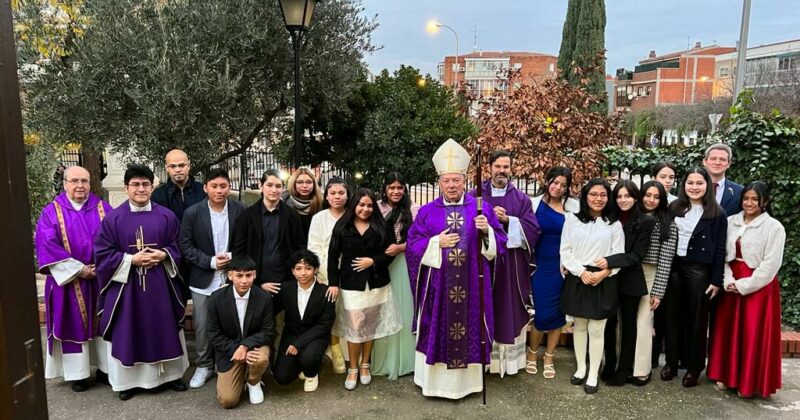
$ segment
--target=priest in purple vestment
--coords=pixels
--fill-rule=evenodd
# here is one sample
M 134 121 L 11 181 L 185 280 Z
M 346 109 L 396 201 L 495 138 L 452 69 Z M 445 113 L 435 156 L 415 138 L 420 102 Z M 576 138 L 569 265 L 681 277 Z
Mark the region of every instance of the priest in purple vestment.
M 129 399 L 137 388 L 153 388 L 166 383 L 175 391 L 186 391 L 186 385 L 181 381 L 188 364 L 184 335 L 181 325 L 185 312 L 185 304 L 177 274 L 181 256 L 178 246 L 179 224 L 177 217 L 168 209 L 152 202 L 150 198 L 153 190 L 153 172 L 145 166 L 131 165 L 124 175 L 125 187 L 129 200 L 111 212 L 102 224 L 101 231 L 94 243 L 97 266 L 97 276 L 102 286 L 101 295 L 100 332 L 108 344 L 109 382 L 122 400 Z
M 499 149 L 490 155 L 489 160 L 491 179 L 482 183 L 482 197 L 492 208 L 508 237 L 506 248 L 507 252 L 494 260 L 494 271 L 492 287 L 495 332 L 490 368 L 491 373 L 499 373 L 501 377 L 505 374 L 515 374 L 526 366 L 526 331 L 531 318 L 532 303 L 530 278 L 535 268 L 533 251 L 541 231 L 533 211 L 530 198 L 509 182 L 512 170 L 512 158 L 509 152 Z M 475 195 L 475 190 L 471 190 L 469 195 Z
M 90 174 L 86 169 L 75 165 L 63 172 L 64 191 L 44 208 L 36 227 L 35 244 L 39 272 L 47 276 L 44 287 L 47 340 L 47 349 L 45 363 L 45 378 L 50 379 L 63 376 L 65 380 L 70 381 L 72 389 L 77 392 L 85 391 L 88 386 L 86 379 L 91 375 L 91 356 L 104 355 L 105 349 L 101 339 L 94 340 L 97 333 L 96 311 L 99 291 L 92 245 L 103 219 L 112 209 L 109 204 L 101 200 L 90 192 Z M 106 382 L 104 358 L 100 357 L 98 361 L 98 382 Z
M 414 382 L 422 388 L 422 395 L 456 399 L 482 390 L 482 362 L 488 364 L 494 332 L 490 260 L 505 253 L 506 234 L 489 205 L 483 202 L 483 215 L 478 216 L 476 199 L 465 193 L 466 174 L 470 159 L 469 154 L 456 142 L 450 139 L 439 148 L 432 159 L 439 175 L 439 187 L 443 195 L 421 208 L 408 233 L 406 253 L 414 302 L 414 318 L 412 326 L 417 336 Z M 483 288 L 485 312 L 482 319 L 480 312 L 480 287 Z M 478 258 L 484 258 L 482 283 L 478 275 Z M 482 243 L 478 243 L 478 230 L 485 234 Z M 483 328 L 484 346 L 480 343 Z

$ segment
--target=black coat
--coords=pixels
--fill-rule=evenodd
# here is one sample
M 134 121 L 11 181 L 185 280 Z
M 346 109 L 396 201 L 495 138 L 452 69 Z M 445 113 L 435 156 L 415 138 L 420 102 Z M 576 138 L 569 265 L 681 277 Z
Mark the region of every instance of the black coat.
M 701 263 L 709 265 L 709 283 L 718 286 L 722 286 L 723 280 L 726 251 L 727 225 L 727 218 L 725 214 L 721 213 L 715 218 L 711 219 L 701 218 L 697 224 L 688 243 L 686 256 L 684 258 L 685 261 Z
M 642 266 L 642 262 L 647 254 L 655 221 L 652 217 L 639 213 L 624 224 L 623 229 L 625 240 L 625 253 L 617 254 L 605 257 L 609 268 L 621 268 L 617 276 L 618 293 L 627 296 L 645 296 L 648 292 Z
M 279 293 L 274 298 L 276 316 L 280 311 L 285 310 L 285 323 L 282 333 L 278 354 L 284 354 L 290 344 L 301 350 L 310 342 L 320 339 L 329 340 L 331 331 L 335 320 L 335 303 L 329 301 L 325 296 L 329 286 L 319 283 L 315 284 L 305 310 L 302 320 L 298 308 L 298 283 L 294 281 L 283 284 Z
M 213 278 L 215 270 L 211 268 L 210 264 L 215 255 L 214 241 L 209 208 L 207 198 L 185 212 L 181 224 L 179 244 L 184 261 L 189 263 L 188 285 L 201 289 L 207 288 Z M 245 205 L 241 202 L 227 198 L 229 239 L 228 250 L 232 248 L 234 223 L 246 209 Z
M 213 292 L 207 303 L 207 330 L 210 341 L 214 349 L 216 368 L 219 372 L 227 372 L 233 365 L 231 359 L 237 348 L 242 344 L 250 350 L 259 347 L 268 346 L 272 347 L 277 334 L 274 322 L 272 295 L 256 286 L 251 288 L 247 307 L 245 313 L 243 333 L 240 328 L 234 295 L 234 286 L 229 286 Z
M 168 176 L 167 182 L 156 188 L 152 193 L 151 200 L 163 206 L 168 208 L 176 215 L 179 220 L 182 220 L 185 211 L 192 206 L 200 202 L 207 197 L 202 184 L 190 177 L 186 185 L 182 190 L 176 186 Z
M 262 199 L 247 208 L 237 221 L 234 230 L 233 255 L 248 255 L 256 262 L 258 275 L 254 285 L 260 285 L 269 280 L 262 277 L 262 243 L 263 231 L 262 222 L 264 205 Z M 278 252 L 281 260 L 285 262 L 285 276 L 281 281 L 294 281 L 289 264 L 289 256 L 296 251 L 307 247 L 307 237 L 304 233 L 301 220 L 298 214 L 279 200 Z
M 368 283 L 371 290 L 388 285 L 390 281 L 388 267 L 395 257 L 386 255 L 385 251 L 391 243 L 388 233 L 382 240 L 380 235 L 371 225 L 362 236 L 351 222 L 341 230 L 338 240 L 331 239 L 328 252 L 328 275 L 329 285 L 355 291 L 364 291 Z M 368 257 L 373 259 L 374 264 L 365 270 L 356 273 L 352 267 L 352 261 L 359 257 Z

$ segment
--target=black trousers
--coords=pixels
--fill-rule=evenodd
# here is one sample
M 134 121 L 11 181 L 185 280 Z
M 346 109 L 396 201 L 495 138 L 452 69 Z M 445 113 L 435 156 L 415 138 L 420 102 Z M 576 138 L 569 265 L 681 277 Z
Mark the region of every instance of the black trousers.
M 666 336 L 666 364 L 677 370 L 681 360 L 688 371 L 698 375 L 705 367 L 708 325 L 709 299 L 705 292 L 709 284 L 709 265 L 685 261 L 682 257 L 676 257 L 668 283 L 667 290 L 668 299 L 666 303 Z
M 606 369 L 610 371 L 615 370 L 622 375 L 628 376 L 632 375 L 635 355 L 637 331 L 637 325 L 636 321 L 638 308 L 641 297 L 637 297 L 619 294 L 619 311 L 618 315 L 607 320 L 604 336 L 604 345 Z M 620 351 L 618 360 L 616 353 L 616 334 L 618 320 L 620 324 Z
M 273 369 L 273 377 L 278 384 L 287 385 L 296 380 L 301 372 L 308 378 L 317 376 L 320 370 L 325 352 L 329 344 L 329 338 L 315 340 L 311 342 L 302 349 L 294 356 L 286 355 L 285 347 L 277 356 Z

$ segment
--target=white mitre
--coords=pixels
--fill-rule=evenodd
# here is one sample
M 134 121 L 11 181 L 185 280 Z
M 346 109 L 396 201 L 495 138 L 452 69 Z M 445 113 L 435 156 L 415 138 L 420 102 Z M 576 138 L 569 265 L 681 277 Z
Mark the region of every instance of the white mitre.
M 453 173 L 466 174 L 470 160 L 470 155 L 462 146 L 452 139 L 449 139 L 439 147 L 433 156 L 432 160 L 438 175 Z

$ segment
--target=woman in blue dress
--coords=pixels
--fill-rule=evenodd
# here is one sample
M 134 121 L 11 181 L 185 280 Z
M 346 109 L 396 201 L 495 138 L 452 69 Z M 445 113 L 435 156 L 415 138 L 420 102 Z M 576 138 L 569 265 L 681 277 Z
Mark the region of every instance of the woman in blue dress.
M 554 358 L 561 331 L 566 322 L 560 303 L 564 279 L 561 273 L 559 252 L 563 225 L 565 221 L 565 212 L 578 212 L 579 203 L 569 197 L 572 180 L 571 169 L 564 167 L 553 167 L 547 172 L 544 184 L 541 189 L 542 194 L 532 199 L 532 205 L 542 231 L 534 253 L 537 267 L 531 279 L 534 308 L 533 327 L 530 332 L 526 371 L 531 374 L 538 374 L 538 348 L 545 333 L 547 334 L 547 345 L 543 360 L 543 376 L 548 379 L 555 378 Z

